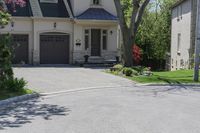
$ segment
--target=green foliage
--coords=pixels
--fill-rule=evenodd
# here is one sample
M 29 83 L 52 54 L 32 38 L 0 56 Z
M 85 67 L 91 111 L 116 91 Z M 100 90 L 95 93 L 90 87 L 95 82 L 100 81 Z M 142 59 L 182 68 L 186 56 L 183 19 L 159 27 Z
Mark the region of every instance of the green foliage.
M 27 83 L 22 79 L 20 79 L 14 78 L 13 74 L 12 65 L 12 51 L 11 40 L 12 40 L 10 35 L 4 35 L 6 36 L 1 36 L 0 43 L 0 89 L 3 90 L 7 90 L 9 92 L 18 92 L 23 91 Z
M 124 68 L 123 70 L 123 74 L 125 74 L 127 76 L 132 76 L 133 72 L 132 68 Z
M 129 25 L 131 20 L 130 19 L 131 17 L 131 13 L 133 9 L 132 2 L 131 0 L 121 0 L 122 5 L 124 12 L 125 17 L 127 24 L 128 25 Z
M 5 80 L 13 79 L 12 62 L 11 64 L 12 56 L 11 43 L 11 39 L 9 35 L 5 36 L 2 36 L 0 40 L 0 82 L 4 81 Z
M 142 83 L 161 83 L 174 84 L 191 83 L 197 83 L 193 81 L 193 70 L 181 70 L 177 71 L 161 72 L 153 72 L 153 75 L 151 76 L 139 76 L 131 77 L 130 79 L 137 82 Z M 200 83 L 199 81 L 198 84 L 199 83 Z
M 143 66 L 136 66 L 131 68 L 136 71 L 141 75 L 142 75 L 145 70 L 145 67 Z
M 18 92 L 22 91 L 25 87 L 27 83 L 24 79 L 19 79 L 16 78 L 12 79 L 4 80 L 2 83 L 1 81 L 0 88 L 3 88 L 5 90 L 9 90 L 11 92 Z
M 113 67 L 115 71 L 121 71 L 123 69 L 123 65 L 122 64 L 118 64 L 114 66 Z
M 133 71 L 132 75 L 138 76 L 138 72 L 136 70 L 132 69 L 132 73 Z
M 0 28 L 8 24 L 10 20 L 10 14 L 7 13 L 0 10 L 0 25 L 1 27 Z
M 170 7 L 177 1 L 175 0 L 160 0 L 159 3 L 153 3 L 149 4 L 144 14 L 143 19 L 139 28 L 138 33 L 136 39 L 136 44 L 140 46 L 143 50 L 143 59 L 148 61 L 148 59 L 152 59 L 161 60 L 166 58 L 166 51 L 167 53 L 170 49 L 170 41 L 171 32 L 170 34 L 171 20 L 171 11 Z

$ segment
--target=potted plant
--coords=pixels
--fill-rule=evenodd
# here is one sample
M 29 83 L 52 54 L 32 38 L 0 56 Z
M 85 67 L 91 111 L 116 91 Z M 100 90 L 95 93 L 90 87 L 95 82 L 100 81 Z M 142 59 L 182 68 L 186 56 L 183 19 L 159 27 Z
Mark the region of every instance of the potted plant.
M 88 63 L 89 55 L 84 55 L 85 63 Z

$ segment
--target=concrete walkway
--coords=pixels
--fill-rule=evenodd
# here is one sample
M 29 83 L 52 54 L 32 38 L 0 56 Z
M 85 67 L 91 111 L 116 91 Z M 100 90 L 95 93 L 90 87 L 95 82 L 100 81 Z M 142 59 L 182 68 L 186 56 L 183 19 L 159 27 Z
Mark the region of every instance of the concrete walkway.
M 28 87 L 31 89 L 41 93 L 48 93 L 62 91 L 83 88 L 96 87 L 117 86 L 130 86 L 134 85 L 134 83 L 126 79 L 119 77 L 114 76 L 103 72 L 102 73 L 103 69 L 90 69 L 74 67 L 40 67 L 36 68 L 14 68 L 14 72 L 16 77 L 20 78 L 24 78 L 28 83 Z

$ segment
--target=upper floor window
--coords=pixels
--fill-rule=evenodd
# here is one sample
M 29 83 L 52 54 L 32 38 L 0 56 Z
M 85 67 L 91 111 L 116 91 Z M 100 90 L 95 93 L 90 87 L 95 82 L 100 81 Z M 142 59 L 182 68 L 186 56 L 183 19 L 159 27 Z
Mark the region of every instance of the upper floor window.
M 182 18 L 182 5 L 179 5 L 177 8 L 177 21 L 180 21 Z
M 181 46 L 181 33 L 178 33 L 178 37 L 177 46 L 177 50 L 178 56 L 180 54 Z
M 99 0 L 92 0 L 92 4 L 95 5 L 100 5 L 101 3 L 101 1 Z

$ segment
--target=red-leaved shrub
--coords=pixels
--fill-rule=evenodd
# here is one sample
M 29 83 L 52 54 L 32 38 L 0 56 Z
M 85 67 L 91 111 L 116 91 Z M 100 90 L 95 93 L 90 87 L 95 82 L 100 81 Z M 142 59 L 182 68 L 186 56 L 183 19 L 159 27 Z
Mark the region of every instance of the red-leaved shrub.
M 142 60 L 142 55 L 141 48 L 136 45 L 133 45 L 132 52 L 133 50 L 133 59 L 135 64 L 138 65 Z

